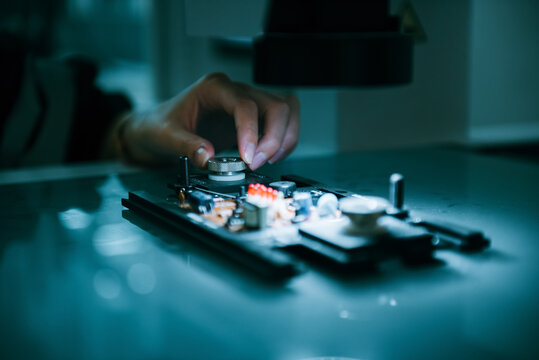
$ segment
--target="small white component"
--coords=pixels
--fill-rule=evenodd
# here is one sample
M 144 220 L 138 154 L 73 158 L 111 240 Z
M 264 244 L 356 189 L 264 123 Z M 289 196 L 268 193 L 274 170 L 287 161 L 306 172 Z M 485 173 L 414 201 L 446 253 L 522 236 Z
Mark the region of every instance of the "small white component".
M 336 215 L 338 210 L 339 204 L 338 198 L 334 194 L 326 193 L 319 198 L 317 204 L 318 215 L 321 217 L 332 216 Z

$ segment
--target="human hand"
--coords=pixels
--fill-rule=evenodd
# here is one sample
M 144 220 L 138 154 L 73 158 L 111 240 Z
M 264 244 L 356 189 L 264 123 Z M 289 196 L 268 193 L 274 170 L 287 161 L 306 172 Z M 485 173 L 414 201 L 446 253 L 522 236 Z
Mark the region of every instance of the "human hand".
M 116 144 L 116 152 L 131 161 L 148 164 L 162 163 L 175 161 L 180 154 L 187 155 L 195 166 L 202 168 L 206 166 L 208 160 L 216 154 L 213 142 L 225 139 L 225 143 L 233 144 L 234 135 L 219 133 L 211 135 L 211 139 L 202 138 L 197 132 L 202 126 L 223 121 L 223 115 L 234 121 L 239 154 L 253 171 L 268 161 L 272 163 L 282 159 L 291 153 L 297 144 L 299 133 L 299 101 L 293 96 L 282 97 L 252 87 L 246 84 L 231 81 L 224 73 L 214 73 L 205 76 L 177 96 L 159 105 L 156 109 L 143 113 L 132 113 L 123 118 L 113 130 L 113 138 L 117 139 Z M 259 140 L 259 119 L 263 127 L 262 136 Z

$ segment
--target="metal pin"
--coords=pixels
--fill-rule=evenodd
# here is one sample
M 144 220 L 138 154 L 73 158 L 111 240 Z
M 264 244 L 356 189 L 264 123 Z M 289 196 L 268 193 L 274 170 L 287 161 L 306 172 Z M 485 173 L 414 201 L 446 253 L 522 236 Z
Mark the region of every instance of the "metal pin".
M 180 156 L 180 167 L 178 177 L 178 181 L 180 185 L 184 187 L 188 187 L 190 186 L 189 171 L 189 164 L 190 166 L 189 158 L 186 156 Z
M 404 176 L 398 173 L 393 173 L 390 178 L 389 199 L 394 209 L 402 210 L 404 203 Z

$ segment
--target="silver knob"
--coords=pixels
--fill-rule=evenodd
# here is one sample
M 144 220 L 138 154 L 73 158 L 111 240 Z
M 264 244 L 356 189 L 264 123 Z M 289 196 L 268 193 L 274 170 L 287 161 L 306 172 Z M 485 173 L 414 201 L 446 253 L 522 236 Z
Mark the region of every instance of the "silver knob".
M 245 179 L 245 173 L 243 172 L 246 168 L 246 165 L 241 158 L 237 157 L 216 157 L 208 161 L 208 170 L 211 172 L 207 175 L 209 179 L 215 181 L 224 181 L 228 182 L 235 181 L 239 181 Z
M 208 170 L 213 172 L 222 173 L 226 173 L 237 172 L 242 171 L 246 169 L 246 165 L 241 158 L 237 157 L 216 157 L 209 160 L 208 163 Z

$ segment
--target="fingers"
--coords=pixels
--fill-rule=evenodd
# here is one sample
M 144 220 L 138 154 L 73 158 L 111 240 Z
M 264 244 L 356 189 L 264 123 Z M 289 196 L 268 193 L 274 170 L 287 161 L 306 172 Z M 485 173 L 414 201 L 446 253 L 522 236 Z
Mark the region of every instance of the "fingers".
M 187 155 L 195 166 L 203 168 L 209 159 L 214 156 L 215 150 L 211 142 L 195 134 L 204 119 L 217 119 L 216 115 L 225 113 L 234 117 L 237 135 L 238 148 L 241 157 L 254 171 L 268 161 L 273 162 L 285 158 L 296 146 L 299 133 L 299 104 L 296 98 L 292 96 L 283 98 L 241 83 L 233 82 L 224 74 L 216 73 L 206 76 L 174 98 L 147 112 L 133 115 L 122 129 L 122 135 L 127 145 L 123 147 L 127 157 L 140 163 L 152 164 L 174 161 L 178 154 Z M 259 141 L 259 118 L 264 118 L 263 134 Z M 225 138 L 227 134 L 217 133 L 217 137 Z M 210 133 L 208 138 L 215 139 Z
M 263 112 L 265 123 L 263 136 L 259 141 L 251 168 L 253 170 L 260 167 L 267 161 L 271 163 L 283 159 L 296 147 L 299 134 L 299 102 L 295 96 L 288 96 L 281 98 L 271 94 L 254 88 L 250 88 L 250 94 L 256 100 Z
M 238 148 L 241 158 L 248 164 L 252 163 L 258 141 L 258 118 L 259 116 L 257 103 L 247 94 L 243 88 L 234 83 L 224 74 L 216 73 L 205 76 L 198 82 L 196 92 L 199 104 L 204 108 L 218 110 L 222 110 L 234 117 L 238 136 Z
M 264 120 L 264 126 L 263 135 L 259 141 L 257 146 L 251 167 L 253 170 L 262 166 L 265 162 L 273 157 L 280 149 L 284 140 L 290 117 L 290 106 L 282 99 L 272 94 L 256 89 L 247 86 L 243 84 L 238 84 L 248 90 L 246 91 L 257 104 Z M 238 139 L 241 135 L 238 131 Z
M 299 100 L 294 96 L 285 96 L 285 100 L 290 108 L 290 112 L 289 121 L 286 129 L 284 138 L 280 148 L 268 161 L 271 164 L 278 161 L 282 160 L 286 157 L 294 150 L 298 143 L 300 127 L 300 107 Z
M 260 167 L 268 160 L 272 162 L 277 161 L 285 157 L 295 148 L 299 134 L 299 101 L 293 96 L 282 98 L 264 91 L 253 88 L 245 84 L 233 82 L 225 75 L 217 73 L 208 75 L 200 80 L 197 86 L 198 101 L 202 107 L 222 110 L 234 117 L 237 131 L 238 150 L 243 160 L 254 170 Z M 264 126 L 262 139 L 258 140 L 258 123 L 259 117 L 264 117 Z
M 255 152 L 258 140 L 258 108 L 254 102 L 250 100 L 243 100 L 238 102 L 238 104 L 234 112 L 234 116 L 237 134 L 238 148 L 241 157 L 247 164 L 251 165 L 254 160 Z

